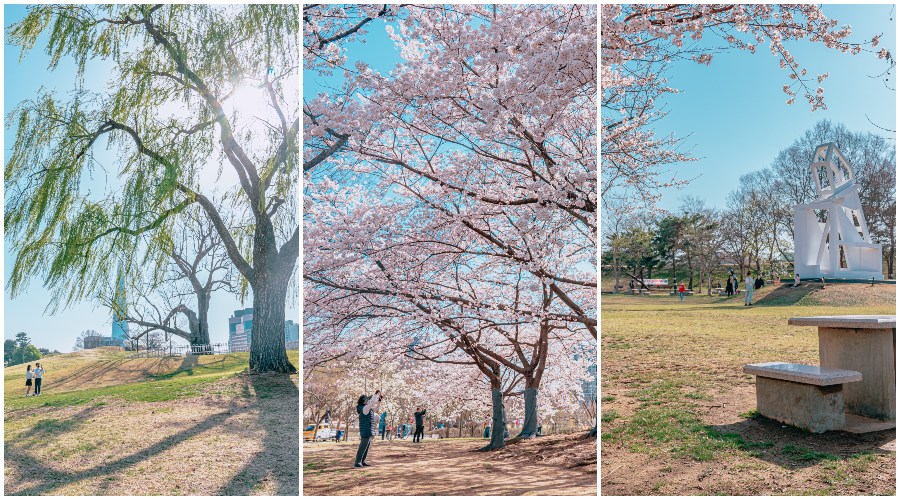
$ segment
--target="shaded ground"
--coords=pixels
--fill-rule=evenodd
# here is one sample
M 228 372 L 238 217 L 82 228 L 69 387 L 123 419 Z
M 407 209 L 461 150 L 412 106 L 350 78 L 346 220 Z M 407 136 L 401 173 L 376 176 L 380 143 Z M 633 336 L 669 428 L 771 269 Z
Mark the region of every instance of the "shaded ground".
M 586 495 L 597 496 L 596 439 L 581 440 L 574 434 L 542 437 L 523 441 L 494 452 L 474 452 L 488 440 L 477 438 L 426 440 L 421 443 L 406 441 L 376 441 L 369 453 L 368 462 L 373 466 L 361 469 L 352 468 L 359 442 L 339 443 L 303 443 L 303 495 Z
M 228 367 L 216 373 L 212 366 L 232 366 L 214 356 L 174 360 L 179 367 L 173 372 L 146 367 L 149 360 L 120 360 L 115 353 L 85 353 L 81 367 L 70 358 L 47 358 L 47 372 L 67 381 L 54 386 L 45 383 L 44 396 L 25 398 L 18 394 L 18 366 L 6 370 L 4 495 L 299 495 L 299 400 L 298 377 L 246 375 Z M 122 368 L 122 379 L 133 383 L 118 385 L 105 384 L 103 388 L 61 392 L 66 387 L 90 385 L 77 377 L 94 377 L 97 362 L 112 363 L 107 376 Z M 130 363 L 147 368 L 144 378 L 135 375 L 143 369 Z M 288 353 L 296 365 L 298 352 Z
M 756 415 L 754 379 L 740 372 L 742 365 L 767 361 L 781 361 L 818 365 L 817 328 L 787 326 L 788 317 L 855 314 L 895 314 L 894 287 L 828 284 L 823 291 L 820 284 L 787 292 L 769 287 L 756 291 L 754 307 L 743 307 L 743 297 L 728 299 L 693 297 L 679 303 L 677 297 L 601 296 L 601 493 L 605 495 L 741 495 L 816 494 L 829 495 L 894 494 L 896 478 L 896 430 L 857 435 L 837 431 L 816 435 L 763 418 Z

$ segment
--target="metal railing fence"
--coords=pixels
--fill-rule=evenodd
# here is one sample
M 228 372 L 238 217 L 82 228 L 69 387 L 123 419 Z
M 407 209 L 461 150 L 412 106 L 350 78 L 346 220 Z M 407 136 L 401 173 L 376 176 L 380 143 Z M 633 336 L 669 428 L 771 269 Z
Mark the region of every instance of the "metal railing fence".
M 224 343 L 219 343 L 215 344 L 209 344 L 185 346 L 167 346 L 162 348 L 137 351 L 126 356 L 126 359 L 150 358 L 159 357 L 197 355 L 213 355 L 237 353 L 250 351 L 250 345 L 245 343 L 230 344 Z M 300 341 L 288 341 L 286 344 L 286 350 L 299 350 Z

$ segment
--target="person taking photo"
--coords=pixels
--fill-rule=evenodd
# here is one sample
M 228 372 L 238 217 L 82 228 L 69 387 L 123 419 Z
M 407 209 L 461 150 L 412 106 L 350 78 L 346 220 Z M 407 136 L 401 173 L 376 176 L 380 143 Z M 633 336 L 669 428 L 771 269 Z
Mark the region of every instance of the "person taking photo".
M 360 444 L 356 456 L 354 468 L 371 466 L 366 461 L 367 455 L 371 444 L 377 432 L 378 422 L 373 416 L 379 411 L 382 395 L 377 390 L 374 396 L 370 397 L 363 395 L 358 398 L 357 409 L 359 420 Z
M 415 422 L 415 432 L 413 442 L 421 442 L 424 435 L 424 425 L 423 418 L 426 412 L 425 407 L 417 407 L 415 414 L 414 412 Z

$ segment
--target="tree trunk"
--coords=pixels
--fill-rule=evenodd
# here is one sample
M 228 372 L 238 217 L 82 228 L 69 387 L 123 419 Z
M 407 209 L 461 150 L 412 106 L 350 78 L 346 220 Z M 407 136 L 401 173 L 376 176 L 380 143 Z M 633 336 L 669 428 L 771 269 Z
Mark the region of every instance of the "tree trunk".
M 288 373 L 296 373 L 296 368 L 289 362 L 286 351 L 284 328 L 285 320 L 285 304 L 288 275 L 277 276 L 275 272 L 269 272 L 267 276 L 257 281 L 257 285 L 253 287 L 253 321 L 251 337 L 251 345 L 249 365 L 251 371 L 259 373 L 267 372 Z
M 522 429 L 517 437 L 524 438 L 531 438 L 537 436 L 537 405 L 538 389 L 534 387 L 526 387 L 524 392 L 525 402 L 525 417 Z
M 673 246 L 673 262 L 672 260 L 673 265 L 672 270 L 673 270 L 672 281 L 673 289 L 674 289 L 676 282 L 676 269 L 675 250 Z
M 349 434 L 351 417 L 351 407 L 348 407 L 348 409 L 346 415 L 347 415 L 346 422 L 346 430 L 343 437 L 344 437 L 344 441 L 347 442 Z
M 687 253 L 687 261 L 689 272 L 689 282 L 688 289 L 693 290 L 693 269 L 691 255 L 690 253 Z
M 193 345 L 210 345 L 210 341 L 208 315 L 209 309 L 210 294 L 206 291 L 202 297 L 198 295 L 198 329 L 197 336 Z
M 503 397 L 502 390 L 499 388 L 491 388 L 493 417 L 491 432 L 491 440 L 489 444 L 478 451 L 489 451 L 499 449 L 505 447 L 505 436 L 503 431 L 506 430 L 506 424 L 505 411 L 503 405 Z
M 618 292 L 619 284 L 619 273 L 617 257 L 617 245 L 614 245 L 613 249 L 614 253 L 614 264 L 615 286 L 613 292 L 614 295 Z

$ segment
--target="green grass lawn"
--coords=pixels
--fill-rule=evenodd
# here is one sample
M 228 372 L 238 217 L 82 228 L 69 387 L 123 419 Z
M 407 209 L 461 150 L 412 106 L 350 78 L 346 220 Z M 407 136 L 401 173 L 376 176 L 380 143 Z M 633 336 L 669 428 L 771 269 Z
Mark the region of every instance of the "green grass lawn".
M 134 366 L 147 368 L 141 382 L 115 384 L 115 373 L 103 373 L 110 378 L 110 385 L 91 389 L 54 391 L 51 384 L 46 383 L 40 397 L 24 397 L 24 367 L 20 365 L 5 368 L 5 409 L 10 410 L 33 407 L 67 406 L 87 404 L 106 404 L 104 400 L 111 398 L 120 398 L 125 401 L 146 402 L 156 402 L 189 397 L 201 394 L 207 384 L 225 379 L 245 370 L 248 365 L 249 353 L 240 353 L 220 355 L 177 357 L 174 368 L 162 372 L 151 370 L 158 358 L 126 360 L 123 353 L 105 353 L 105 359 L 120 362 L 119 369 L 124 370 Z M 44 361 L 48 372 L 45 376 L 50 383 L 53 377 L 64 377 L 68 379 L 79 376 L 79 368 L 87 363 L 79 364 L 76 359 L 50 357 Z M 299 351 L 288 351 L 288 357 L 295 367 L 299 365 Z M 70 387 L 77 386 L 77 380 L 65 386 Z
M 896 314 L 894 287 L 841 289 L 837 286 L 786 293 L 767 301 L 764 296 L 777 289 L 770 287 L 755 291 L 755 306 L 744 307 L 744 297 L 723 298 L 700 295 L 679 301 L 678 297 L 660 296 L 639 297 L 605 294 L 601 295 L 601 436 L 604 466 L 618 466 L 617 460 L 644 460 L 658 466 L 660 477 L 677 475 L 679 461 L 716 464 L 712 470 L 776 466 L 778 471 L 810 470 L 817 485 L 828 494 L 837 494 L 848 486 L 834 479 L 852 470 L 856 488 L 864 485 L 868 493 L 893 491 L 893 476 L 888 489 L 868 464 L 888 460 L 890 470 L 894 470 L 894 452 L 868 456 L 867 452 L 839 455 L 836 450 L 865 448 L 846 433 L 816 435 L 771 421 L 756 414 L 754 378 L 741 372 L 745 364 L 778 361 L 818 365 L 818 340 L 816 327 L 788 326 L 789 317 L 818 316 Z M 619 489 L 603 490 L 607 494 L 684 494 L 682 481 L 663 487 L 624 485 Z M 755 489 L 723 488 L 730 494 L 783 493 L 778 489 L 767 489 L 765 481 Z M 711 494 L 706 487 L 691 494 Z

